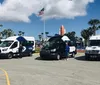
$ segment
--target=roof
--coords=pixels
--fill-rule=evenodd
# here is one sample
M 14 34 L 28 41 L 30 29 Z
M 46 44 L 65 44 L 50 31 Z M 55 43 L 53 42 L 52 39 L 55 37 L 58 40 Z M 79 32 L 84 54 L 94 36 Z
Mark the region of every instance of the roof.
M 5 39 L 6 40 L 15 40 L 20 36 L 12 36 Z
M 53 39 L 60 39 L 58 40 L 62 39 L 64 41 L 70 41 L 70 39 L 66 36 L 57 35 L 55 36 L 50 38 L 49 41 Z
M 100 40 L 100 35 L 95 35 L 97 36 L 92 36 L 91 35 L 90 40 Z
M 70 40 L 67 36 L 63 36 L 62 39 L 64 41 L 70 41 Z
M 14 40 L 14 41 L 18 39 L 20 36 L 13 36 L 9 37 L 6 39 L 4 40 Z M 35 38 L 33 37 L 25 36 L 21 36 L 27 40 L 35 40 Z
M 35 40 L 35 38 L 33 37 L 24 36 L 25 39 L 28 40 Z
M 4 41 L 6 39 L 1 39 L 0 41 Z

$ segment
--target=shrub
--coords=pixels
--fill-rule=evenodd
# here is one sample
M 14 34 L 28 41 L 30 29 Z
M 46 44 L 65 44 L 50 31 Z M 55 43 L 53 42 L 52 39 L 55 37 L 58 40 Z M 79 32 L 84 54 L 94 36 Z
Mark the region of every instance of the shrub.
M 39 53 L 40 51 L 40 47 L 36 47 L 35 52 L 35 53 Z

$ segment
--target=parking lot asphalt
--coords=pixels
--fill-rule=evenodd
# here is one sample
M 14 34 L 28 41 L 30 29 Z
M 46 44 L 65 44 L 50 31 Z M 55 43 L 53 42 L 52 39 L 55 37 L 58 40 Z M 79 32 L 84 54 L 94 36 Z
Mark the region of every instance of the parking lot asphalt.
M 0 59 L 0 68 L 2 68 L 6 70 L 8 74 L 10 82 L 11 85 L 100 85 L 100 61 L 86 61 L 84 58 L 84 54 L 82 53 L 78 53 L 75 58 L 69 58 L 69 59 L 67 62 L 64 58 L 64 60 L 58 60 L 60 61 L 54 60 L 41 60 L 39 56 L 39 54 L 33 54 L 33 56 L 31 57 L 16 58 L 10 59 Z M 5 77 L 1 75 L 4 73 L 0 71 L 0 85 L 6 85 L 5 81 Z

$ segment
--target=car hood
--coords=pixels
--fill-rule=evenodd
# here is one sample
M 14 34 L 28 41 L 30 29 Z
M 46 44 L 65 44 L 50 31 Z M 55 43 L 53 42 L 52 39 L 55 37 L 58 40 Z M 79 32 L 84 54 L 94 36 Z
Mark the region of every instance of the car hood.
M 0 47 L 0 49 L 7 49 L 9 47 Z

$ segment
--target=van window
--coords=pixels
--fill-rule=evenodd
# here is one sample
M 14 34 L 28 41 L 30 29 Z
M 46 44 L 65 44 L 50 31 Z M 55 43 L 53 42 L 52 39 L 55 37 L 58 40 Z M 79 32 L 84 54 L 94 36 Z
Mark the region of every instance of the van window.
M 100 40 L 90 40 L 89 42 L 89 46 L 100 46 Z
M 34 41 L 27 41 L 28 45 L 34 45 Z
M 16 48 L 18 45 L 18 43 L 16 42 L 10 47 L 12 48 Z
M 0 45 L 0 47 L 8 47 L 14 42 L 12 41 L 2 41 Z
M 25 46 L 33 46 L 34 45 L 34 41 L 25 41 L 27 42 L 22 42 L 22 45 Z

